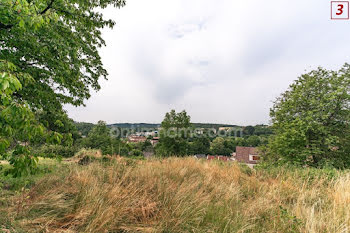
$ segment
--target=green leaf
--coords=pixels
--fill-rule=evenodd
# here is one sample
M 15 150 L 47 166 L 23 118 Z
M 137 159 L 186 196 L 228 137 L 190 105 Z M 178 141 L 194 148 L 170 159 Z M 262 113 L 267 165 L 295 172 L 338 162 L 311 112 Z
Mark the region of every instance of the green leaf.
M 9 88 L 9 84 L 8 80 L 4 80 L 2 83 L 2 90 L 5 90 Z
M 22 18 L 19 23 L 19 26 L 22 28 L 24 28 L 25 24 L 24 20 Z

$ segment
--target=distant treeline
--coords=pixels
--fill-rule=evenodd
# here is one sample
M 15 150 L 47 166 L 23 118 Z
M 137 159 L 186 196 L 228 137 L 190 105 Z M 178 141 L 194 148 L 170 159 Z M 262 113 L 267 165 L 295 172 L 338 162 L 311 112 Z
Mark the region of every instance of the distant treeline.
M 110 127 L 129 128 L 133 128 L 131 129 L 138 128 L 159 128 L 160 126 L 160 124 L 141 123 L 118 123 L 114 124 L 107 125 Z
M 95 125 L 96 127 L 96 124 L 91 123 L 79 122 L 75 122 L 76 127 L 78 131 L 79 132 L 80 132 L 82 136 L 87 136 L 88 134 Z
M 261 124 L 262 125 L 248 126 L 243 126 L 228 124 L 201 123 L 192 123 L 192 127 L 195 128 L 216 129 L 217 130 L 222 127 L 233 128 L 238 129 L 242 129 L 244 133 L 244 135 L 269 135 L 273 134 L 272 128 L 270 126 Z M 106 125 L 111 128 L 132 129 L 157 129 L 161 127 L 161 124 L 143 123 L 115 123 L 117 124 L 112 124 Z M 96 124 L 91 123 L 79 122 L 75 122 L 77 129 L 81 134 L 83 136 L 87 136 L 88 134 L 91 130 Z
M 128 128 L 158 128 L 162 125 L 160 124 L 141 123 L 115 123 L 117 124 L 113 124 L 107 125 L 111 127 Z M 236 125 L 222 124 L 203 123 L 192 123 L 192 126 L 196 128 L 217 128 L 215 129 L 222 127 L 241 127 Z

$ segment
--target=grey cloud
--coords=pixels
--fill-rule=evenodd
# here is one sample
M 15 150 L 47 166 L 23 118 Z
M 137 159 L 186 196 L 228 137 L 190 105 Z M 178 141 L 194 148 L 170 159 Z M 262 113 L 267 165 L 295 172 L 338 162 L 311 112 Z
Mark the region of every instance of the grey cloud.
M 214 5 L 212 0 L 147 0 L 132 0 L 127 3 L 126 7 L 119 10 L 105 9 L 104 13 L 117 21 L 118 25 L 113 31 L 107 30 L 103 33 L 107 46 L 101 54 L 109 74 L 109 82 L 103 82 L 101 92 L 92 95 L 85 108 L 67 107 L 70 116 L 77 120 L 96 122 L 101 119 L 110 122 L 160 122 L 165 112 L 172 108 L 189 110 L 194 122 L 224 122 L 234 124 L 244 124 L 269 123 L 269 110 L 274 99 L 287 88 L 289 84 L 305 71 L 321 65 L 329 69 L 337 69 L 345 62 L 350 60 L 350 46 L 348 42 L 350 21 L 333 21 L 329 20 L 330 6 L 329 1 L 323 0 L 297 1 L 281 0 L 262 1 L 258 0 L 219 0 Z
M 172 104 L 176 102 L 179 98 L 183 97 L 183 95 L 193 87 L 197 85 L 193 82 L 187 81 L 184 79 L 179 79 L 175 81 L 165 82 L 161 82 L 156 85 L 155 99 L 158 103 L 165 104 Z

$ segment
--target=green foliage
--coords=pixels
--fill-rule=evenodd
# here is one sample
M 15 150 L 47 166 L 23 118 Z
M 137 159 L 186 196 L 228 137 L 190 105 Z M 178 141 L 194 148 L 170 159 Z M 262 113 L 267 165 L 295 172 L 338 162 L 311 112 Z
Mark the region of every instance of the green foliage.
M 253 135 L 255 131 L 255 127 L 251 126 L 246 126 L 248 127 L 245 127 L 243 131 L 244 135 Z
M 176 130 L 182 129 L 186 129 L 190 127 L 191 125 L 190 120 L 190 116 L 188 116 L 186 111 L 183 111 L 177 114 L 175 110 L 171 110 L 168 114 L 167 112 L 163 121 L 162 120 L 161 126 L 164 130 L 173 129 L 178 129 Z
M 39 110 L 40 111 L 36 111 L 36 114 L 38 121 L 42 123 L 46 128 L 51 130 L 52 131 L 60 133 L 63 137 L 62 140 L 62 144 L 67 146 L 71 146 L 77 139 L 81 138 L 81 136 L 78 131 L 74 123 L 74 121 L 67 116 L 66 112 L 63 111 L 59 112 L 60 111 L 54 112 L 47 112 Z
M 254 167 L 254 170 L 262 176 L 269 176 L 273 178 L 277 178 L 280 176 L 290 176 L 294 178 L 292 179 L 306 181 L 307 183 L 311 183 L 316 180 L 321 179 L 325 179 L 329 181 L 333 181 L 337 179 L 341 176 L 345 174 L 349 170 L 340 170 L 333 167 L 324 168 L 320 168 L 308 167 L 307 168 L 296 165 L 289 163 L 282 164 L 277 166 L 277 165 L 272 163 L 263 161 L 263 162 Z
M 127 156 L 125 157 L 129 156 L 129 153 L 130 149 L 128 145 L 122 144 L 118 153 L 120 154 L 118 155 L 125 156 Z
M 153 147 L 150 141 L 148 140 L 146 140 L 143 144 L 142 142 L 141 150 L 144 151 L 148 151 L 146 152 L 153 151 Z
M 119 152 L 119 147 L 121 147 L 123 143 L 121 142 L 119 138 L 116 138 L 111 135 L 111 131 L 109 127 L 107 127 L 106 123 L 102 121 L 99 121 L 97 125 L 90 131 L 87 137 L 82 139 L 80 143 L 80 146 L 87 148 L 96 149 L 100 149 L 104 155 L 109 154 L 115 154 Z
M 211 152 L 211 154 L 220 155 L 226 155 L 228 156 L 233 152 L 232 149 L 228 148 L 227 143 L 226 145 L 227 141 L 224 138 L 220 137 L 216 137 L 211 144 L 210 150 Z
M 59 142 L 61 139 L 61 135 L 51 132 L 45 131 L 43 125 L 38 122 L 34 114 L 26 102 L 18 102 L 13 99 L 13 94 L 23 88 L 17 77 L 29 79 L 31 78 L 18 71 L 17 67 L 12 63 L 0 60 L 0 153 L 1 157 L 7 158 L 13 167 L 6 173 L 10 173 L 16 177 L 31 174 L 37 171 L 37 158 L 31 155 L 28 147 L 26 146 L 30 143 L 35 143 L 40 138 L 47 140 L 49 142 Z
M 252 147 L 256 147 L 260 145 L 261 145 L 261 140 L 259 136 L 254 135 L 249 137 L 246 140 L 246 145 Z
M 183 138 L 179 137 L 169 137 L 162 134 L 161 135 L 160 140 L 155 149 L 157 155 L 165 157 L 172 156 L 184 156 L 188 155 L 189 150 L 189 146 L 187 140 Z
M 254 126 L 254 135 L 260 136 L 261 135 L 271 135 L 273 134 L 273 130 L 272 127 L 265 125 L 258 125 Z
M 142 151 L 137 149 L 133 149 L 129 154 L 130 156 L 139 157 L 143 156 L 143 155 Z
M 0 55 L 0 154 L 3 158 L 8 151 L 14 151 L 7 156 L 13 167 L 13 174 L 17 176 L 31 173 L 36 170 L 37 159 L 30 154 L 29 146 L 36 143 L 58 143 L 62 142 L 67 145 L 72 144 L 73 139 L 78 138 L 74 126 L 62 108 L 62 104 L 82 105 L 84 100 L 90 97 L 90 90 L 99 90 L 98 81 L 100 77 L 107 77 L 107 72 L 103 68 L 97 49 L 105 44 L 101 36 L 101 29 L 105 27 L 113 27 L 114 22 L 110 20 L 105 20 L 97 10 L 112 5 L 119 8 L 125 4 L 125 0 L 103 0 L 99 1 L 85 0 L 68 1 L 62 0 L 37 0 L 33 1 L 25 0 L 3 0 L 0 4 L 0 36 L 1 40 Z
M 107 72 L 102 66 L 101 59 L 97 50 L 106 43 L 101 36 L 101 29 L 108 27 L 112 28 L 115 23 L 111 20 L 107 20 L 96 10 L 111 5 L 119 8 L 125 4 L 125 0 L 103 0 L 99 1 L 85 0 L 68 1 L 62 0 L 47 0 L 29 1 L 23 0 L 15 2 L 11 1 L 1 4 L 0 17 L 0 34 L 2 41 L 0 59 L 5 59 L 18 67 L 21 72 L 28 74 L 34 79 L 32 83 L 21 83 L 25 88 L 18 92 L 16 98 L 27 101 L 30 106 L 35 109 L 42 109 L 47 112 L 62 111 L 62 104 L 72 104 L 77 106 L 83 104 L 84 99 L 89 98 L 91 89 L 97 90 L 101 89 L 98 83 L 100 77 L 106 78 Z
M 177 114 L 174 109 L 171 112 L 167 113 L 161 125 L 163 127 L 160 131 L 160 141 L 156 146 L 155 151 L 158 156 L 183 156 L 193 154 L 207 154 L 224 155 L 229 156 L 236 150 L 236 146 L 248 146 L 255 147 L 267 144 L 271 131 L 269 127 L 264 125 L 250 126 L 245 127 L 246 134 L 250 134 L 243 137 L 235 137 L 227 136 L 224 130 L 224 137 L 216 137 L 215 134 L 211 133 L 209 129 L 201 129 L 197 135 L 190 135 L 190 130 L 192 126 L 190 119 L 185 110 Z M 241 128 L 235 126 L 237 130 Z M 258 132 L 260 136 L 254 133 Z
M 238 166 L 241 172 L 249 176 L 250 176 L 252 175 L 254 170 L 250 168 L 247 164 L 243 163 L 238 163 Z
M 15 177 L 7 175 L 9 169 L 11 169 L 11 166 L 7 165 L 0 165 L 0 193 L 4 190 L 19 191 L 32 186 L 33 184 L 44 176 L 54 171 L 58 171 L 62 172 L 66 167 L 62 163 L 58 163 L 57 160 L 45 159 L 40 159 L 38 163 L 37 164 L 37 173 L 26 176 L 19 177 Z
M 38 164 L 38 157 L 35 157 L 27 154 L 27 152 L 23 152 L 20 154 L 14 154 L 10 157 L 9 161 L 10 163 L 13 167 L 6 172 L 5 175 L 11 174 L 12 176 L 16 178 L 17 177 L 26 176 L 37 173 L 38 171 L 37 162 Z
M 91 123 L 77 122 L 74 123 L 79 133 L 83 136 L 88 136 L 89 133 L 95 125 Z
M 319 166 L 334 166 L 340 168 L 350 166 L 350 129 L 349 125 L 350 119 L 350 66 L 346 63 L 343 68 L 336 72 L 327 70 L 320 68 L 302 76 L 290 86 L 288 90 L 279 97 L 271 110 L 271 114 L 274 130 L 276 135 L 271 142 L 269 146 L 271 159 L 283 163 L 290 163 L 302 165 Z
M 32 150 L 32 153 L 37 156 L 45 158 L 58 158 L 58 159 L 62 157 L 65 158 L 73 157 L 78 151 L 79 150 L 77 146 L 73 146 L 55 145 L 42 145 Z
M 161 124 L 162 128 L 160 132 L 160 140 L 156 147 L 156 153 L 160 156 L 183 156 L 188 155 L 189 151 L 189 145 L 187 141 L 188 135 L 188 130 L 191 126 L 190 119 L 185 110 L 177 114 L 175 110 L 170 110 L 172 112 L 166 113 L 165 117 Z
M 193 142 L 190 145 L 190 153 L 193 154 L 208 154 L 210 151 L 210 139 L 208 137 L 202 136 L 204 137 L 195 138 Z

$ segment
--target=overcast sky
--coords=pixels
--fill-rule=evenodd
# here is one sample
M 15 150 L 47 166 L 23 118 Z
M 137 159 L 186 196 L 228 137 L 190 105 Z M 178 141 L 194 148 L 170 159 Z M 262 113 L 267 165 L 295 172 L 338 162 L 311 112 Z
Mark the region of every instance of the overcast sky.
M 108 45 L 101 50 L 102 61 L 109 73 L 108 81 L 101 80 L 102 89 L 86 101 L 86 107 L 66 107 L 70 117 L 77 121 L 94 122 L 103 120 L 109 123 L 126 122 L 140 122 L 157 123 L 161 121 L 165 113 L 172 109 L 180 111 L 184 109 L 192 116 L 192 122 L 226 123 L 243 125 L 269 123 L 269 111 L 275 98 L 287 88 L 298 76 L 319 66 L 331 69 L 338 69 L 346 62 L 350 62 L 350 21 L 330 20 L 330 0 L 324 0 L 148 0 L 127 0 L 127 5 L 120 9 L 111 8 L 104 10 L 105 16 L 118 22 L 113 30 L 106 30 L 102 33 Z

